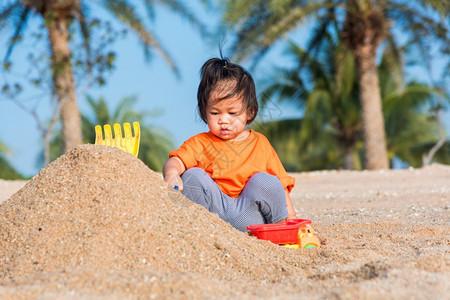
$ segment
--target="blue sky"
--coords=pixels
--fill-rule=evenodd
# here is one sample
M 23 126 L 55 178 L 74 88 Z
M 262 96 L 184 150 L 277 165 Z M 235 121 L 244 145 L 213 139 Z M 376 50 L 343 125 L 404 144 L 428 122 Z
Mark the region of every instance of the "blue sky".
M 218 46 L 218 40 L 223 39 L 220 36 L 202 39 L 200 35 L 187 21 L 164 9 L 158 8 L 156 12 L 157 17 L 152 27 L 162 44 L 172 57 L 180 71 L 182 78 L 177 78 L 163 59 L 155 53 L 149 63 L 145 62 L 142 49 L 131 31 L 125 40 L 120 40 L 116 43 L 115 48 L 118 55 L 115 70 L 109 78 L 105 87 L 88 90 L 87 94 L 95 98 L 104 97 L 108 102 L 110 107 L 114 107 L 124 96 L 135 96 L 139 99 L 135 108 L 146 110 L 158 110 L 162 112 L 159 116 L 153 118 L 148 122 L 168 131 L 177 147 L 186 139 L 199 132 L 206 131 L 206 127 L 199 118 L 196 111 L 196 95 L 199 78 L 199 69 L 206 60 L 219 55 Z M 27 176 L 35 175 L 39 170 L 36 166 L 37 156 L 42 149 L 42 143 L 36 124 L 31 115 L 25 112 L 15 104 L 0 95 L 0 141 L 6 144 L 12 151 L 7 158 L 18 171 Z M 258 85 L 258 80 L 271 71 L 273 65 L 287 65 L 288 60 L 282 56 L 283 48 L 282 43 L 278 43 L 252 73 Z M 270 116 L 266 113 L 269 118 L 283 118 L 296 117 L 300 116 L 300 111 L 291 105 L 277 105 Z M 12 61 L 17 62 L 23 71 L 27 67 L 19 63 L 24 60 L 24 51 L 21 43 L 13 54 Z M 48 102 L 44 101 L 37 107 L 41 119 L 48 119 L 50 115 Z M 200 16 L 208 16 L 208 25 L 212 28 L 219 18 L 210 12 L 206 15 L 202 9 L 196 8 Z M 85 113 L 89 111 L 85 100 L 86 94 L 79 94 L 78 102 L 81 111 Z M 4 57 L 4 38 L 0 37 L 1 46 L 0 57 Z M 225 42 L 224 55 L 231 55 Z M 295 33 L 296 37 L 302 36 L 302 31 Z M 0 86 L 5 77 L 0 76 Z

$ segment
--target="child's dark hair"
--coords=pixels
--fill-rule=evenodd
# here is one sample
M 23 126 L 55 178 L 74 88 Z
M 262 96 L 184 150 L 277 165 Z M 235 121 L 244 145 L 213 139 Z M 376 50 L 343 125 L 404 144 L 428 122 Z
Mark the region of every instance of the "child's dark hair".
M 217 91 L 218 88 L 224 90 L 224 96 L 219 99 L 215 99 L 218 101 L 228 99 L 235 96 L 241 96 L 243 103 L 243 110 L 247 112 L 249 119 L 246 124 L 250 124 L 255 119 L 258 111 L 258 104 L 254 81 L 250 73 L 241 66 L 230 62 L 228 58 L 212 58 L 205 62 L 201 69 L 201 80 L 199 85 L 197 94 L 198 104 L 198 108 L 201 119 L 206 123 L 207 122 L 206 113 L 209 97 L 213 91 Z

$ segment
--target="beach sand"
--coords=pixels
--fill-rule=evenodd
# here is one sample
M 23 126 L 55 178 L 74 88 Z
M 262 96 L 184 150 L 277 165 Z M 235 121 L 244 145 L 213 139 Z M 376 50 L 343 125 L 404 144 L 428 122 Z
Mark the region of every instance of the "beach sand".
M 434 165 L 422 169 L 375 171 L 321 171 L 290 174 L 297 180 L 291 196 L 299 218 L 310 219 L 323 245 L 313 249 L 288 249 L 238 231 L 212 214 L 167 187 L 160 174 L 152 171 L 133 155 L 111 147 L 81 144 L 56 160 L 29 181 L 0 181 L 0 299 L 223 299 L 355 299 L 450 299 L 450 166 Z

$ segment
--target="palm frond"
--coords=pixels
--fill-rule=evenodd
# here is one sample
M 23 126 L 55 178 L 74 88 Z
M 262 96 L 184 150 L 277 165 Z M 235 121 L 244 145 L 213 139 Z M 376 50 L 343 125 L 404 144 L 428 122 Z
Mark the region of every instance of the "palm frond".
M 119 103 L 110 117 L 112 122 L 123 122 L 127 121 L 125 116 L 135 114 L 135 111 L 131 109 L 136 103 L 137 101 L 137 97 L 133 96 L 131 97 L 123 97 L 121 101 Z
M 15 24 L 15 30 L 12 36 L 9 40 L 9 43 L 8 48 L 5 55 L 4 61 L 8 61 L 13 49 L 16 45 L 16 44 L 20 42 L 23 31 L 26 27 L 29 15 L 31 11 L 31 9 L 27 7 L 21 6 L 19 7 L 14 7 L 14 9 L 10 12 L 14 17 L 14 12 L 17 10 L 18 17 L 13 20 Z
M 327 47 L 323 44 L 330 41 L 330 38 L 338 32 L 336 17 L 335 7 L 330 7 L 332 8 L 327 9 L 323 15 L 318 16 L 318 21 L 316 26 L 312 29 L 311 33 L 311 37 L 308 42 L 305 48 L 305 52 L 310 54 L 311 56 L 315 56 L 323 49 Z M 333 29 L 335 32 L 331 34 L 328 32 Z
M 14 2 L 4 6 L 0 6 L 0 29 L 4 29 L 5 26 L 9 25 L 9 23 L 15 16 L 20 15 L 20 11 L 21 11 L 23 7 L 22 6 L 21 0 L 17 0 Z M 12 21 L 12 23 L 17 23 L 14 21 Z
M 207 30 L 205 25 L 197 18 L 197 14 L 196 13 L 191 11 L 188 7 L 178 0 L 161 0 L 161 4 L 168 6 L 171 10 L 172 11 L 188 21 L 189 23 L 193 25 L 199 30 L 200 34 L 205 36 L 209 34 Z M 147 0 L 146 3 L 150 2 Z M 154 5 L 149 5 L 152 6 Z
M 75 13 L 80 27 L 81 36 L 83 41 L 83 46 L 87 57 L 86 59 L 88 63 L 87 66 L 87 72 L 90 73 L 92 68 L 91 63 L 91 42 L 90 31 L 88 27 L 86 15 L 87 15 L 87 11 L 86 13 L 87 7 L 83 6 L 83 2 L 81 2 L 82 5 L 78 8 L 77 9 Z
M 334 80 L 335 94 L 341 99 L 353 99 L 356 103 L 359 100 L 355 96 L 357 90 L 356 77 L 356 69 L 354 59 L 350 52 L 343 49 L 340 46 L 335 54 L 335 59 L 333 63 L 335 67 L 334 75 L 335 74 Z
M 386 114 L 389 114 L 390 111 L 399 111 L 414 108 L 423 105 L 429 101 L 431 97 L 438 95 L 441 91 L 435 88 L 428 86 L 424 84 L 411 82 L 403 89 L 395 91 L 387 95 L 383 99 L 383 104 Z
M 102 96 L 97 100 L 93 99 L 92 97 L 88 96 L 86 99 L 88 103 L 94 114 L 95 118 L 93 122 L 90 123 L 96 123 L 96 125 L 102 125 L 107 124 L 110 122 L 110 118 L 109 109 L 105 100 Z
M 161 44 L 151 31 L 146 28 L 142 20 L 139 16 L 136 9 L 129 1 L 123 0 L 103 0 L 102 3 L 106 9 L 112 13 L 119 21 L 136 33 L 143 47 L 145 56 L 147 59 L 151 59 L 151 52 L 153 49 L 160 54 L 174 72 L 179 76 L 179 72 L 168 52 Z
M 307 17 L 323 8 L 324 2 L 322 1 L 307 2 L 301 1 L 286 1 L 285 6 L 281 10 L 277 5 L 269 5 L 273 2 L 259 1 L 251 1 L 244 3 L 246 1 L 231 1 L 225 8 L 224 23 L 227 28 L 232 29 L 236 32 L 236 41 L 232 47 L 235 59 L 239 61 L 249 58 L 251 56 L 254 63 L 277 41 L 286 37 L 286 34 L 298 27 L 301 22 Z
M 147 14 L 148 18 L 152 21 L 154 21 L 156 16 L 155 7 L 155 5 L 154 5 L 156 1 L 154 0 L 144 0 L 144 4 Z
M 390 20 L 395 20 L 395 25 L 403 29 L 405 34 L 409 35 L 415 43 L 425 45 L 427 45 L 426 41 L 433 39 L 436 42 L 440 42 L 444 51 L 450 43 L 450 30 L 449 26 L 444 19 L 435 18 L 429 11 L 430 6 L 429 3 L 422 1 L 416 1 L 413 3 L 407 2 L 405 3 L 397 1 L 390 1 L 385 13 Z M 435 6 L 431 6 L 432 9 Z
M 284 70 L 280 69 L 275 71 L 273 75 L 262 83 L 264 87 L 262 92 L 260 96 L 260 102 L 263 109 L 271 100 L 275 100 L 280 103 L 285 102 L 290 102 L 302 109 L 305 100 L 307 96 L 307 91 L 305 87 L 301 77 L 298 76 L 298 72 L 295 70 Z
M 424 7 L 430 7 L 437 11 L 440 15 L 442 19 L 448 18 L 450 13 L 450 2 L 446 1 L 436 0 L 418 0 L 422 5 Z

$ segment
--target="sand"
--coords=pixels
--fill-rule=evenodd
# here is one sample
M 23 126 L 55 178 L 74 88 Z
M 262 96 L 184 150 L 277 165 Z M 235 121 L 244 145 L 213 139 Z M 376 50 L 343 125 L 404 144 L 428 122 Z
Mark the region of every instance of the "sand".
M 450 299 L 450 232 L 449 228 L 450 188 L 450 166 L 434 165 L 421 169 L 378 171 L 326 171 L 291 174 L 296 178 L 296 186 L 291 194 L 299 218 L 311 219 L 323 246 L 311 249 L 287 249 L 242 233 L 166 186 L 159 173 L 154 172 L 129 153 L 108 146 L 80 145 L 56 160 L 27 182 L 0 180 L 0 298 L 5 299 L 252 299 L 289 299 L 310 298 L 351 299 L 355 298 L 374 299 L 382 297 L 389 299 Z

